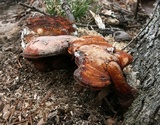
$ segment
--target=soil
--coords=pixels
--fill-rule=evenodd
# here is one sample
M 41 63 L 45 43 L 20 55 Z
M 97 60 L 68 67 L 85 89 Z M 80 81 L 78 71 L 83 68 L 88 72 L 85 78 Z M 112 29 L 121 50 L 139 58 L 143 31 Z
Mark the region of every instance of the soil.
M 49 125 L 53 124 L 69 125 L 73 124 L 78 125 L 99 125 L 110 124 L 114 123 L 117 119 L 121 119 L 121 117 L 110 118 L 114 115 L 111 113 L 107 114 L 106 111 L 105 106 L 95 104 L 95 98 L 98 92 L 87 89 L 82 88 L 76 84 L 73 78 L 73 73 L 74 69 L 66 70 L 55 70 L 51 72 L 47 72 L 43 73 L 39 72 L 34 68 L 32 64 L 20 56 L 22 52 L 21 45 L 20 34 L 25 17 L 23 17 L 24 11 L 24 8 L 20 6 L 14 1 L 7 1 L 3 0 L 5 1 L 0 1 L 1 14 L 0 15 L 0 124 L 5 125 L 24 125 L 40 125 L 44 124 Z M 20 14 L 22 17 L 19 17 Z

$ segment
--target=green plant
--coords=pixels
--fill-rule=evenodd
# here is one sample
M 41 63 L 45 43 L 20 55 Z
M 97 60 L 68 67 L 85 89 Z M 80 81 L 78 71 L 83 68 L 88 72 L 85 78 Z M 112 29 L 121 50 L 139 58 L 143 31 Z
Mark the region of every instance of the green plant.
M 69 5 L 71 6 L 72 12 L 75 18 L 79 20 L 81 17 L 85 15 L 89 8 L 93 0 L 83 0 L 79 1 L 81 0 L 76 0 L 72 1 L 68 0 Z
M 91 9 L 95 12 L 97 9 L 98 11 L 98 6 L 97 4 L 94 4 L 94 7 L 91 7 L 93 4 L 94 3 L 97 1 L 95 0 L 66 0 L 71 8 L 71 10 L 75 18 L 75 19 L 79 21 L 88 11 L 90 9 Z M 61 7 L 62 3 L 62 0 L 45 0 L 47 9 L 47 12 L 52 15 L 57 15 L 64 16 L 65 12 L 63 11 Z
M 45 0 L 46 7 L 47 9 L 47 13 L 49 13 L 51 15 L 62 15 L 63 11 L 62 13 L 61 4 L 62 4 L 61 0 Z

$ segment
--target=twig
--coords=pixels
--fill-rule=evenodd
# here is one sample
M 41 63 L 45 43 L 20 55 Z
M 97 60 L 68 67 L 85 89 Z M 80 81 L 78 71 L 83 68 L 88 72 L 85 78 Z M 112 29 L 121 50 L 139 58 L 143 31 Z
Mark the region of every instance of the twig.
M 52 95 L 53 91 L 54 90 L 49 90 L 49 91 L 46 96 L 42 99 L 41 104 L 45 103 L 46 100 Z
M 28 119 L 26 119 L 21 121 L 15 122 L 12 124 L 15 125 L 21 124 L 28 121 Z
M 154 11 L 152 16 L 147 23 L 142 29 L 135 37 L 136 38 L 134 38 L 124 47 L 121 49 L 123 50 L 130 46 L 130 44 L 137 40 L 140 35 L 146 28 L 152 20 L 154 18 L 156 11 L 158 7 L 158 2 L 157 4 Z
M 26 108 L 22 109 L 22 111 L 26 111 L 30 109 L 32 107 L 33 103 L 34 102 L 30 102 L 28 106 Z
M 14 114 L 19 102 L 20 102 L 19 98 L 16 102 L 15 106 L 11 111 L 11 113 L 9 119 L 9 125 L 11 123 L 12 119 L 12 117 Z
M 104 101 L 106 102 L 108 108 L 115 114 L 117 113 L 114 109 L 113 107 L 108 100 L 107 97 L 104 97 Z
M 126 28 L 138 28 L 142 26 L 140 25 L 128 25 L 130 26 L 126 26 Z
M 92 25 L 79 23 L 76 23 L 77 26 L 82 27 L 89 27 L 98 28 L 98 26 L 96 25 Z
M 19 68 L 22 68 L 22 66 L 20 62 L 21 58 L 23 57 L 22 54 L 19 54 L 17 58 L 17 61 Z
M 76 23 L 77 26 L 80 27 L 88 27 L 86 28 L 90 27 L 94 28 L 98 28 L 98 26 L 97 25 L 93 25 L 87 24 Z M 107 30 L 111 30 L 111 29 L 116 31 L 120 30 L 120 28 L 112 27 L 109 28 L 101 29 L 98 30 L 103 30 L 103 31 Z
M 108 125 L 107 121 L 103 115 L 100 115 L 105 125 Z
M 118 11 L 120 11 L 125 14 L 131 13 L 131 11 L 129 11 L 125 9 L 124 10 L 121 6 L 120 8 L 120 5 L 115 2 L 112 3 L 113 7 L 118 9 Z
M 64 11 L 70 22 L 75 23 L 75 18 L 68 3 L 66 0 L 63 0 L 62 8 Z
M 135 11 L 134 15 L 135 17 L 133 18 L 137 19 L 137 15 L 138 13 L 140 0 L 137 0 Z
M 19 2 L 19 5 L 29 8 L 32 10 L 36 11 L 45 15 L 50 15 L 38 9 L 33 6 L 30 6 L 24 3 Z
M 29 116 L 30 125 L 33 125 L 32 115 Z

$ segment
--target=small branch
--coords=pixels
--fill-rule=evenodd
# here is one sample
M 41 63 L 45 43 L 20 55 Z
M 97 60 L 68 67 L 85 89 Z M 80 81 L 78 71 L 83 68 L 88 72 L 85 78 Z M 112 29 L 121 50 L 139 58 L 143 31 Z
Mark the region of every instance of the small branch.
M 112 27 L 103 29 L 99 29 L 97 25 L 93 25 L 87 24 L 76 23 L 77 26 L 80 27 L 85 27 L 89 28 L 87 27 L 98 28 L 98 29 L 103 31 L 108 30 L 113 30 L 117 31 L 121 29 L 120 28 Z
M 117 113 L 114 109 L 110 102 L 108 101 L 107 97 L 104 97 L 104 100 L 107 105 L 108 109 L 109 109 L 113 112 L 112 113 L 116 114 Z
M 24 123 L 28 121 L 28 119 L 27 119 L 20 121 L 12 123 L 14 124 L 12 125 L 16 125 Z
M 41 104 L 45 103 L 48 98 L 52 95 L 53 91 L 54 90 L 49 90 L 49 91 L 46 96 L 42 99 Z
M 98 26 L 96 25 L 85 24 L 79 23 L 77 23 L 75 24 L 79 27 L 89 27 L 98 28 Z
M 33 125 L 32 115 L 30 115 L 29 118 L 30 125 Z
M 20 62 L 21 58 L 23 58 L 22 53 L 18 55 L 17 59 L 18 67 L 21 68 L 22 68 L 22 66 Z
M 12 117 L 14 114 L 19 102 L 20 102 L 20 100 L 19 98 L 16 102 L 15 106 L 14 107 L 11 111 L 9 119 L 9 125 L 12 121 Z
M 123 50 L 130 46 L 131 44 L 132 43 L 136 41 L 140 35 L 146 28 L 152 20 L 154 17 L 159 4 L 157 2 L 157 4 L 154 11 L 152 16 L 147 23 L 142 29 L 135 37 L 136 38 L 134 38 L 124 47 L 121 49 Z
M 137 16 L 139 8 L 140 0 L 137 0 L 136 6 L 134 14 L 135 17 L 133 18 L 137 19 Z
M 34 11 L 36 11 L 45 15 L 50 15 L 38 9 L 33 6 L 30 6 L 24 3 L 19 2 L 19 5 L 29 8 Z
M 66 0 L 63 0 L 62 8 L 66 14 L 66 15 L 68 18 L 70 22 L 75 23 L 75 18 L 68 3 Z
M 140 28 L 142 26 L 140 25 L 129 25 L 131 26 L 126 26 L 126 28 Z
M 115 2 L 112 2 L 113 7 L 116 9 L 119 9 L 117 10 L 123 13 L 129 15 L 127 14 L 132 12 L 130 11 L 129 11 L 125 9 L 124 10 L 121 6 L 120 8 L 120 5 Z

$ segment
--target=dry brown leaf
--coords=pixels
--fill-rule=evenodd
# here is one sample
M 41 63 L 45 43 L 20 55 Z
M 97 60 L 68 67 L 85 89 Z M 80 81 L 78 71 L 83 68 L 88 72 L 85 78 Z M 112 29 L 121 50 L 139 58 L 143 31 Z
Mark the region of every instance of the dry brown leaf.
M 105 25 L 102 20 L 100 16 L 97 14 L 96 14 L 90 10 L 90 12 L 92 15 L 95 21 L 95 22 L 100 29 L 105 29 Z

